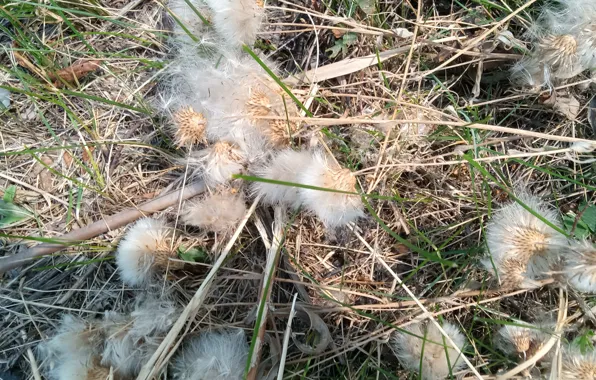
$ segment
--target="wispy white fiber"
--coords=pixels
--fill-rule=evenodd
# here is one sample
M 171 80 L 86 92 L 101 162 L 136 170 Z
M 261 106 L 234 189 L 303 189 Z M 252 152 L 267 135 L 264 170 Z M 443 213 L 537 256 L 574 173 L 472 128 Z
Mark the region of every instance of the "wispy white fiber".
M 249 349 L 243 329 L 221 331 L 203 332 L 197 337 L 190 338 L 181 349 L 173 364 L 173 374 L 175 379 L 182 380 L 242 380 Z
M 163 221 L 150 218 L 143 218 L 138 221 L 128 230 L 118 246 L 116 254 L 116 261 L 119 273 L 123 282 L 128 285 L 135 286 L 148 283 L 157 272 L 168 268 L 170 257 L 176 258 L 176 253 L 171 250 L 170 244 L 172 236 L 172 229 L 167 226 Z
M 298 177 L 298 183 L 321 188 L 329 189 L 332 191 L 326 191 L 303 188 L 299 188 L 299 195 L 301 203 L 318 217 L 326 226 L 331 228 L 341 226 L 355 220 L 363 215 L 362 209 L 363 205 L 358 195 L 346 194 L 340 192 L 356 192 L 356 179 L 349 169 L 342 168 L 321 152 L 315 152 L 312 157 L 310 164 L 302 169 Z
M 245 215 L 247 211 L 246 205 L 244 199 L 238 194 L 233 194 L 227 190 L 222 192 L 209 195 L 194 203 L 190 202 L 185 208 L 185 213 L 182 217 L 184 224 L 195 226 L 210 231 L 220 233 L 226 233 L 235 228 Z
M 295 151 L 291 149 L 285 149 L 280 151 L 271 158 L 270 161 L 255 171 L 255 176 L 268 179 L 284 182 L 298 183 L 300 173 L 312 164 L 313 157 L 311 152 L 305 151 Z M 261 182 L 253 182 L 252 187 L 253 193 L 260 195 L 263 203 L 271 205 L 275 205 L 280 204 L 295 208 L 298 208 L 301 204 L 298 187 Z
M 495 342 L 496 347 L 506 354 L 511 356 L 515 355 L 523 359 L 529 358 L 533 355 L 540 349 L 550 336 L 541 330 L 538 326 L 535 326 L 519 321 L 518 320 L 517 325 L 506 325 L 499 329 Z
M 437 327 L 431 323 L 418 323 L 405 328 L 406 332 L 396 332 L 391 339 L 391 347 L 403 367 L 408 370 L 418 373 L 424 380 L 440 380 L 464 368 L 465 364 L 463 359 L 452 346 L 450 346 Z M 441 326 L 446 333 L 460 350 L 464 350 L 467 340 L 456 325 L 446 322 Z
M 262 21 L 264 12 L 262 0 L 205 0 L 213 12 L 213 26 L 221 37 L 229 44 L 235 46 L 239 46 L 245 44 L 252 46 L 256 40 L 257 34 Z
M 246 152 L 241 149 L 237 144 L 224 141 L 218 141 L 213 145 L 201 150 L 192 152 L 188 159 L 188 164 L 193 170 L 193 175 L 203 178 L 203 179 L 208 186 L 214 186 L 226 183 L 231 181 L 234 174 L 240 174 L 243 170 L 247 160 Z
M 178 318 L 180 311 L 174 303 L 167 299 L 150 299 L 139 304 L 129 316 L 114 312 L 107 312 L 104 317 L 103 328 L 106 335 L 106 339 L 101 358 L 101 365 L 108 367 L 112 367 L 117 374 L 124 377 L 136 376 L 142 367 L 156 350 L 171 327 Z
M 568 243 L 566 237 L 529 211 L 517 202 L 512 202 L 496 211 L 487 227 L 486 234 L 488 249 L 492 258 L 492 262 L 488 258 L 485 262 L 485 267 L 492 272 L 492 264 L 498 265 L 508 263 L 524 267 L 528 279 L 535 279 L 549 270 L 552 259 L 558 255 L 559 250 L 566 247 Z M 561 221 L 556 211 L 537 197 L 526 193 L 522 193 L 517 196 L 519 200 L 535 213 L 551 224 L 561 228 Z M 507 268 L 497 268 L 498 272 L 507 272 Z
M 562 253 L 565 260 L 565 266 L 564 273 L 567 280 L 574 288 L 582 292 L 591 293 L 596 293 L 596 247 L 587 240 L 579 242 L 573 242 L 568 250 L 563 250 Z
M 48 379 L 53 380 L 97 380 L 96 374 L 106 373 L 107 369 L 99 366 L 99 357 L 103 341 L 100 330 L 96 324 L 66 313 L 62 319 L 53 337 L 39 346 L 38 350 L 44 360 L 42 368 L 47 369 Z
M 569 345 L 563 348 L 562 363 L 561 380 L 581 380 L 596 379 L 596 351 L 590 350 L 583 355 L 578 346 L 573 345 Z

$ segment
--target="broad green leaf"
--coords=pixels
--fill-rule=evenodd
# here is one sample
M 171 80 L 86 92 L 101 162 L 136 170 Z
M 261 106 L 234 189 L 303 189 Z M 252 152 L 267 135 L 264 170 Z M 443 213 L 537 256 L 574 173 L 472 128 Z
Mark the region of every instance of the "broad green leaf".
M 591 203 L 583 212 L 581 218 L 581 220 L 585 223 L 592 233 L 596 233 L 596 205 L 592 204 Z M 585 204 L 579 208 L 583 210 L 585 206 Z
M 0 228 L 5 228 L 9 226 L 19 222 L 31 216 L 29 212 L 22 208 L 12 203 L 0 200 Z
M 329 47 L 326 51 L 327 53 L 331 53 L 329 55 L 330 58 L 334 58 L 338 56 L 345 48 L 345 47 L 341 41 L 336 41 L 335 45 L 330 48 Z
M 10 203 L 14 203 L 14 201 L 16 194 L 16 189 L 17 189 L 15 185 L 11 185 L 5 190 L 3 198 L 4 201 Z
M 343 42 L 345 46 L 350 46 L 356 44 L 358 41 L 358 35 L 355 33 L 346 33 L 342 38 Z
M 208 262 L 208 256 L 207 252 L 200 248 L 192 248 L 187 250 L 184 246 L 180 246 L 178 250 L 178 254 L 181 259 L 185 261 L 192 262 L 199 262 L 203 263 Z

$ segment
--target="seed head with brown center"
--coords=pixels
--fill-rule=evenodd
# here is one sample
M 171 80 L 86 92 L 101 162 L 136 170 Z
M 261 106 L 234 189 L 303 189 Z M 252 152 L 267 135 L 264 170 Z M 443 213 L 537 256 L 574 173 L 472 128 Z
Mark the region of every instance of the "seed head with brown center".
M 191 107 L 186 107 L 175 113 L 174 117 L 176 124 L 175 142 L 180 147 L 185 145 L 188 146 L 206 142 L 205 133 L 207 121 L 203 114 L 197 112 Z
M 551 68 L 552 74 L 555 78 L 559 78 L 563 79 L 572 77 L 578 74 L 583 70 L 578 53 L 578 42 L 574 36 L 570 35 L 552 35 L 544 38 L 539 44 L 538 54 L 543 62 Z

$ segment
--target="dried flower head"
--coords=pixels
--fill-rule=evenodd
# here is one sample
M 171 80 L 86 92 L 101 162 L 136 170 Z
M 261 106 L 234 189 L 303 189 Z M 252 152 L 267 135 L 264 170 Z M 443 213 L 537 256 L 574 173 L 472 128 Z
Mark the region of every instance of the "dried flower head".
M 565 265 L 564 274 L 570 284 L 579 291 L 590 293 L 596 293 L 596 247 L 587 240 L 582 242 L 573 242 L 569 250 L 565 254 Z
M 545 37 L 539 42 L 537 51 L 535 54 L 549 69 L 550 73 L 554 78 L 565 79 L 573 77 L 579 74 L 585 69 L 581 63 L 580 55 L 578 53 L 578 42 L 575 36 L 568 34 L 563 35 L 550 35 Z
M 272 90 L 269 86 L 260 84 L 263 82 L 268 82 L 267 78 L 258 78 L 250 95 L 246 104 L 246 112 L 251 121 L 274 148 L 281 148 L 289 145 L 290 139 L 298 130 L 299 124 L 287 118 L 297 116 L 297 108 L 293 100 L 288 99 L 285 93 L 276 90 Z M 280 118 L 272 120 L 258 118 L 265 116 L 275 116 Z
M 575 346 L 568 346 L 564 348 L 562 358 L 562 363 L 561 380 L 591 380 L 596 378 L 596 351 L 592 351 L 585 354 L 582 354 L 579 348 Z
M 363 215 L 361 198 L 357 195 L 347 194 L 341 192 L 356 192 L 356 179 L 349 169 L 341 168 L 337 163 L 333 162 L 324 153 L 318 152 L 313 155 L 309 166 L 303 168 L 298 178 L 298 183 L 328 189 L 332 191 L 326 191 L 302 188 L 298 189 L 301 202 L 305 207 L 316 215 L 328 227 L 337 227 L 348 223 Z M 333 192 L 335 190 L 340 192 Z
M 264 10 L 260 0 L 205 0 L 213 12 L 213 24 L 219 35 L 229 44 L 233 46 L 238 46 L 245 44 L 252 46 L 254 43 L 263 18 Z
M 290 149 L 284 149 L 275 154 L 267 164 L 262 167 L 257 169 L 255 175 L 261 178 L 284 182 L 298 183 L 300 172 L 309 166 L 312 161 L 312 153 L 305 151 L 298 152 Z M 301 204 L 301 200 L 299 196 L 299 188 L 287 185 L 282 185 L 263 182 L 253 182 L 252 187 L 253 193 L 261 196 L 262 202 L 272 205 L 281 204 L 294 208 L 298 208 Z
M 212 186 L 225 183 L 231 180 L 233 175 L 241 173 L 247 158 L 245 153 L 237 144 L 226 141 L 218 141 L 213 145 L 197 152 L 193 152 L 188 160 L 189 166 L 193 168 L 194 175 L 202 177 L 207 185 Z
M 196 337 L 190 338 L 182 348 L 173 365 L 173 374 L 175 379 L 182 380 L 242 380 L 248 354 L 248 347 L 243 329 L 215 332 L 205 332 Z
M 406 328 L 407 332 L 396 332 L 391 339 L 391 347 L 404 368 L 417 373 L 425 380 L 437 380 L 442 379 L 462 369 L 465 365 L 464 360 L 443 336 L 437 327 L 431 323 L 417 323 Z M 444 323 L 441 327 L 452 340 L 461 352 L 466 344 L 466 339 L 457 326 L 450 323 Z
M 563 235 L 518 203 L 513 202 L 496 211 L 486 231 L 488 249 L 494 263 L 505 263 L 509 260 L 516 260 L 509 263 L 520 265 L 527 264 L 526 273 L 528 278 L 533 279 L 549 270 L 549 260 L 558 254 L 559 250 L 567 245 L 567 240 Z M 526 194 L 518 195 L 520 201 L 551 224 L 559 228 L 561 224 L 557 212 L 551 208 L 537 197 Z
M 548 335 L 536 326 L 534 326 L 524 323 L 519 323 L 522 325 L 509 325 L 502 327 L 499 331 L 494 344 L 503 352 L 508 355 L 515 355 L 524 360 L 534 355 L 539 350 L 540 350 L 548 338 Z
M 177 321 L 180 311 L 174 302 L 167 299 L 156 299 L 150 298 L 137 304 L 129 316 L 114 312 L 106 312 L 102 325 L 106 338 L 102 354 L 101 366 L 112 367 L 117 375 L 127 378 L 138 374 L 141 368 L 150 358 L 156 350 L 171 327 Z
M 121 278 L 124 283 L 133 286 L 149 283 L 156 274 L 169 268 L 176 269 L 181 265 L 168 259 L 172 258 L 176 258 L 176 251 L 172 249 L 171 245 L 172 237 L 172 230 L 163 221 L 149 218 L 143 218 L 136 222 L 127 232 L 119 244 L 116 255 L 116 261 Z
M 505 289 L 515 289 L 519 288 L 530 289 L 538 287 L 540 285 L 527 275 L 527 262 L 521 259 L 514 257 L 508 257 L 500 261 L 491 262 L 490 258 L 485 259 L 482 263 L 487 270 L 490 271 L 496 270 L 501 287 Z
M 197 112 L 191 107 L 187 107 L 181 109 L 173 115 L 176 122 L 176 126 L 175 141 L 178 146 L 187 146 L 196 145 L 200 143 L 206 143 L 205 133 L 206 129 L 207 121 L 203 115 Z
M 247 210 L 244 200 L 240 194 L 233 194 L 230 192 L 225 191 L 207 196 L 200 201 L 185 207 L 185 213 L 182 217 L 183 223 L 218 233 L 227 233 L 234 229 L 246 214 Z

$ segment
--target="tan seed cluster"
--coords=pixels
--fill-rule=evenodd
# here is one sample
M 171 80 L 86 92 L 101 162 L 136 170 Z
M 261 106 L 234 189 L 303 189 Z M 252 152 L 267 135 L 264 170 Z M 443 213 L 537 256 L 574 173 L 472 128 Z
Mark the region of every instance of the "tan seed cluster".
M 203 114 L 197 112 L 191 107 L 186 107 L 178 111 L 174 116 L 177 128 L 175 135 L 175 141 L 178 146 L 188 146 L 206 142 L 205 133 L 207 121 Z

